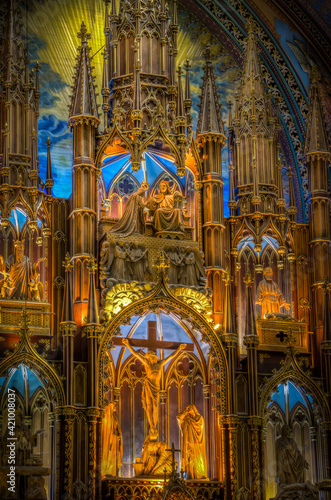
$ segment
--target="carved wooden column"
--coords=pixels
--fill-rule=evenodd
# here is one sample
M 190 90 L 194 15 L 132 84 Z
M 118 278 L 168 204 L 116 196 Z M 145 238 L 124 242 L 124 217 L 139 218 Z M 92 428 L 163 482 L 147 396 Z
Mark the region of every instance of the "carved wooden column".
M 97 425 L 99 418 L 100 413 L 98 408 L 87 408 L 88 430 L 88 481 L 89 497 L 91 500 L 95 500 L 99 494 L 101 487 L 101 476 L 98 480 L 97 467 Z
M 238 488 L 238 484 L 237 439 L 238 417 L 231 415 L 227 415 L 223 416 L 220 416 L 220 420 L 222 439 L 222 457 L 224 486 L 224 496 L 225 500 L 231 500 L 235 498 L 235 495 Z
M 57 438 L 57 473 L 56 494 L 56 498 L 61 498 L 62 495 L 71 497 L 72 479 L 73 451 L 73 425 L 75 417 L 75 408 L 71 406 L 56 407 Z

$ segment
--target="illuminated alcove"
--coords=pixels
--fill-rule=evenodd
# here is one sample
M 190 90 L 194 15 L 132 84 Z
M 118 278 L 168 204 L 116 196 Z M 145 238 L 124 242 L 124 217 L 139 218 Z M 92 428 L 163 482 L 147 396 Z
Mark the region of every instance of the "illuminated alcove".
M 323 469 L 322 462 L 323 450 L 321 425 L 316 405 L 311 396 L 305 392 L 303 388 L 295 385 L 293 381 L 289 381 L 284 384 L 279 385 L 276 392 L 272 394 L 271 401 L 268 406 L 266 426 L 265 427 L 265 472 L 266 498 L 273 498 L 277 492 L 276 468 L 277 464 L 276 447 L 276 441 L 281 434 L 281 429 L 284 424 L 288 425 L 292 431 L 292 435 L 299 450 L 309 465 L 309 469 L 306 469 L 304 473 L 304 481 L 310 480 L 313 483 L 322 480 L 321 474 Z
M 158 441 L 164 442 L 171 446 L 172 442 L 181 451 L 183 443 L 177 417 L 189 404 L 194 404 L 204 419 L 204 429 L 207 448 L 208 478 L 219 478 L 219 462 L 217 457 L 219 446 L 216 429 L 217 419 L 213 408 L 215 402 L 210 394 L 214 394 L 214 384 L 209 355 L 209 345 L 203 341 L 200 333 L 193 331 L 173 313 L 159 308 L 154 312 L 149 311 L 140 316 L 132 317 L 130 323 L 120 327 L 121 338 L 131 338 L 131 346 L 136 350 L 140 349 L 134 341 L 144 340 L 156 346 L 157 342 L 182 343 L 187 344 L 187 348 L 165 364 L 161 382 L 160 399 L 159 397 Z M 123 437 L 123 464 L 119 472 L 120 477 L 134 477 L 133 465 L 142 455 L 142 447 L 148 432 L 148 423 L 142 402 L 143 381 L 145 372 L 142 363 L 123 345 L 120 336 L 114 340 L 114 346 L 108 353 L 110 363 L 107 371 L 110 375 L 105 383 L 109 390 L 105 394 L 106 402 L 115 401 L 117 414 Z M 160 360 L 167 358 L 175 349 L 157 349 L 156 352 Z M 151 334 L 152 325 L 156 325 L 156 340 L 152 341 Z M 179 471 L 181 466 L 181 453 L 176 455 Z
M 163 179 L 168 182 L 171 190 L 182 195 L 185 199 L 184 208 L 191 227 L 196 228 L 196 210 L 195 179 L 191 167 L 194 162 L 193 157 L 188 155 L 185 175 L 181 178 L 176 174 L 177 168 L 174 156 L 167 147 L 155 147 L 150 146 L 144 154 L 140 168 L 136 173 L 132 169 L 131 155 L 124 147 L 118 144 L 119 140 L 115 140 L 113 144 L 106 147 L 100 162 L 101 175 L 99 181 L 99 210 L 104 209 L 101 213 L 102 217 L 107 217 L 114 221 L 120 219 L 123 215 L 128 198 L 144 183 L 148 183 L 147 196 L 153 196 L 158 192 L 160 183 Z M 146 222 L 150 220 L 147 213 Z
M 21 363 L 17 368 L 11 368 L 7 377 L 0 377 L 0 404 L 2 421 L 1 448 L 1 465 L 7 465 L 8 453 L 6 447 L 9 434 L 8 421 L 8 389 L 12 394 L 15 390 L 15 431 L 16 442 L 15 459 L 18 470 L 23 466 L 27 471 L 31 466 L 31 475 L 38 465 L 39 475 L 34 478 L 34 484 L 25 480 L 23 476 L 19 476 L 17 488 L 23 487 L 25 492 L 31 494 L 44 486 L 48 498 L 53 498 L 55 493 L 55 459 L 53 453 L 56 437 L 54 425 L 52 404 L 49 398 L 49 394 L 35 371 Z

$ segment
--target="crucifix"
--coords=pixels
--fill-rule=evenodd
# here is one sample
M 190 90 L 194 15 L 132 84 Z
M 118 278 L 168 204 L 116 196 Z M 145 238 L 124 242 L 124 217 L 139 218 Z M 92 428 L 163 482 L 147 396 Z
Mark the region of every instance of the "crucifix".
M 146 413 L 149 425 L 149 434 L 154 436 L 158 435 L 157 427 L 159 415 L 159 395 L 161 388 L 161 380 L 164 365 L 177 356 L 182 350 L 193 352 L 193 344 L 189 344 L 169 341 L 157 341 L 157 328 L 156 321 L 148 321 L 148 340 L 142 339 L 136 339 L 120 338 L 114 339 L 114 344 L 126 346 L 134 356 L 139 359 L 145 368 L 146 374 L 144 381 L 142 395 L 142 401 L 144 409 Z M 167 358 L 160 360 L 156 353 L 157 349 L 165 349 L 174 351 Z M 148 351 L 146 353 L 140 350 L 138 351 L 132 347 L 147 347 Z
M 156 353 L 157 349 L 164 350 L 175 350 L 183 344 L 181 342 L 167 341 L 163 341 L 157 340 L 157 321 L 148 321 L 148 339 L 128 339 L 131 347 L 147 348 L 150 351 Z M 127 340 L 120 337 L 115 337 L 113 340 L 113 344 L 116 346 L 120 346 L 127 345 L 122 341 Z M 194 348 L 193 343 L 187 343 L 184 350 L 187 352 L 193 352 Z
M 172 473 L 176 472 L 176 465 L 175 454 L 176 452 L 180 452 L 182 450 L 176 449 L 175 450 L 174 442 L 172 442 L 172 447 L 169 449 L 164 450 L 167 451 L 171 452 L 172 456 Z

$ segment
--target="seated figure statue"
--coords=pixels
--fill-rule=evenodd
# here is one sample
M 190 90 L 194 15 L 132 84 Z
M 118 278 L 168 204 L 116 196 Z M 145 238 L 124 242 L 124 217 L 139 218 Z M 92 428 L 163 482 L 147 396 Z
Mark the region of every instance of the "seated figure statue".
M 290 305 L 286 301 L 279 287 L 275 281 L 273 281 L 273 272 L 272 268 L 268 267 L 264 269 L 263 274 L 264 278 L 259 284 L 257 290 L 257 297 L 256 304 L 261 305 L 262 307 L 262 312 L 261 317 L 263 318 L 271 316 L 282 318 L 289 317 L 288 313 L 285 315 L 280 313 L 280 307 L 284 306 L 288 310 L 290 309 Z
M 159 193 L 148 199 L 147 206 L 154 214 L 154 227 L 157 232 L 184 232 L 184 220 L 182 208 L 175 208 L 175 191 L 170 189 L 169 182 L 165 180 L 161 180 L 159 187 Z

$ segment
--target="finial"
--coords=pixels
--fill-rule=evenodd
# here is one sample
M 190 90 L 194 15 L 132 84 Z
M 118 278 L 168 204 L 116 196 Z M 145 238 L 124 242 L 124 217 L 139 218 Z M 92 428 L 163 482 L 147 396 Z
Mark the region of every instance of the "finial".
M 331 284 L 327 276 L 325 276 L 324 279 L 323 286 L 322 284 L 322 289 L 323 289 L 325 294 L 328 295 L 330 293 L 331 289 Z
M 207 63 L 212 61 L 211 44 L 209 43 L 207 43 L 206 47 L 203 52 L 203 56 L 205 60 Z
M 250 271 L 247 271 L 245 276 L 244 280 L 243 280 L 246 285 L 246 287 L 251 287 L 253 285 L 254 281 L 253 279 Z
M 153 267 L 155 268 L 158 275 L 165 275 L 166 273 L 166 269 L 170 267 L 170 262 L 168 258 L 166 258 L 165 254 L 162 252 L 160 252 L 157 257 L 153 262 Z
M 318 75 L 319 77 L 317 66 L 314 64 L 311 70 L 310 75 L 311 82 L 312 84 L 316 84 L 318 80 Z
M 71 258 L 69 252 L 67 252 L 65 257 L 65 261 L 62 262 L 63 267 L 65 267 L 65 272 L 70 272 L 73 265 L 71 261 Z
M 232 276 L 230 276 L 229 268 L 227 267 L 223 275 L 222 281 L 223 280 L 226 286 L 229 286 L 233 280 Z
M 81 43 L 87 43 L 87 40 L 91 38 L 91 35 L 88 33 L 87 32 L 86 26 L 84 22 L 84 20 L 81 25 L 81 29 L 80 32 L 77 33 L 78 38 L 82 39 L 81 40 Z
M 90 274 L 95 274 L 96 269 L 97 271 L 98 266 L 95 259 L 92 255 L 90 255 L 89 260 L 87 266 L 88 269 Z
M 254 20 L 252 15 L 250 15 L 246 24 L 247 33 L 250 34 L 254 34 Z
M 49 137 L 47 137 L 47 141 L 44 143 L 46 144 L 48 148 L 52 145 L 52 142 L 51 142 Z

